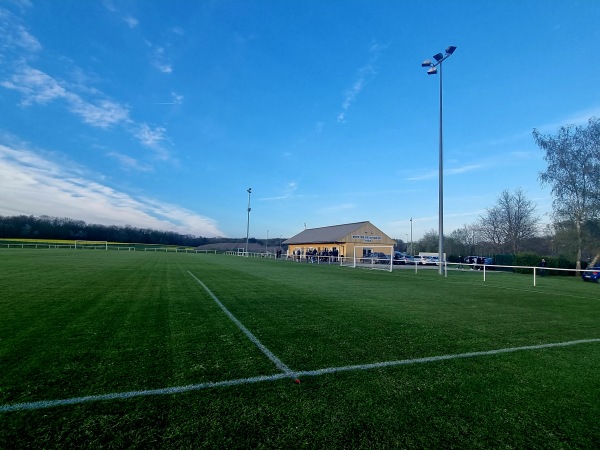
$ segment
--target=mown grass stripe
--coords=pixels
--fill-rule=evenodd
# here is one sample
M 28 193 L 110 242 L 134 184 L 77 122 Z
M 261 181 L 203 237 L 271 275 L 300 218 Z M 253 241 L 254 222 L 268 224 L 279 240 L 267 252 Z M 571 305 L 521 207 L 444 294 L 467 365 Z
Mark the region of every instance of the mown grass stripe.
M 289 378 L 289 373 L 278 374 L 214 382 L 209 382 L 183 386 L 158 389 L 105 394 L 64 399 L 12 404 L 0 406 L 0 412 L 8 412 L 41 409 L 100 401 L 119 400 L 145 396 L 168 395 L 206 389 L 249 384 L 278 380 Z M 316 370 L 295 372 L 295 376 L 299 377 L 306 376 L 317 376 L 339 372 L 360 371 L 398 366 L 436 362 L 464 358 L 470 358 L 510 353 L 521 351 L 546 349 L 600 342 L 600 338 L 580 340 L 498 349 L 484 351 L 445 355 L 384 362 L 368 364 L 326 368 Z
M 189 270 L 188 272 L 206 291 L 217 304 L 224 312 L 236 325 L 270 360 L 282 371 L 288 376 L 294 377 L 295 373 L 266 347 L 260 342 L 258 338 L 245 327 L 218 299 L 206 285 L 193 274 Z

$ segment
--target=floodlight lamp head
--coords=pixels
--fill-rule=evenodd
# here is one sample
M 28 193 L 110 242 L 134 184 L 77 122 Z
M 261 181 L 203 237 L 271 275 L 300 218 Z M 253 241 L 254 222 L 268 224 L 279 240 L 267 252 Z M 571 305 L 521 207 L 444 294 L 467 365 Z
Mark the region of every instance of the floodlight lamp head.
M 253 188 L 248 188 L 247 191 L 250 195 L 251 192 L 251 189 Z
M 446 54 L 449 55 L 453 54 L 457 47 L 455 46 L 448 46 L 445 51 Z
M 431 67 L 427 72 L 428 75 L 437 74 L 437 68 L 435 67 Z
M 422 62 L 422 67 L 430 67 L 434 64 L 428 59 L 427 59 Z
M 444 58 L 444 55 L 441 53 L 439 53 L 433 56 L 433 58 L 437 61 L 439 62 L 440 61 Z

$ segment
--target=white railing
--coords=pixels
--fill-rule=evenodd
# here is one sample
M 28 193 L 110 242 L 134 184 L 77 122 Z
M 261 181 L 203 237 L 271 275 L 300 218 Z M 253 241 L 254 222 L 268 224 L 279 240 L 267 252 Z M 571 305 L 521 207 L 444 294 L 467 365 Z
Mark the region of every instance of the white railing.
M 107 250 L 130 251 L 136 251 L 136 247 L 130 245 L 128 246 L 113 245 L 109 244 L 107 247 L 104 245 L 86 245 L 62 244 L 40 243 L 0 243 L 0 248 L 6 248 L 11 249 L 15 248 L 26 249 L 65 249 L 88 250 Z M 202 250 L 187 248 L 159 247 L 146 247 L 142 250 L 152 252 L 164 252 L 187 253 L 207 253 L 216 254 L 218 250 Z
M 218 250 L 202 250 L 186 248 L 159 247 L 145 247 L 143 251 L 154 252 L 163 252 L 186 253 L 211 253 L 216 254 Z
M 533 277 L 533 286 L 537 286 L 537 277 L 540 276 L 544 277 L 549 271 L 571 273 L 575 276 L 580 276 L 582 272 L 593 271 L 589 269 L 568 269 L 549 267 L 527 266 L 496 265 L 492 264 L 475 264 L 453 263 L 444 262 L 445 269 L 444 271 L 446 278 L 448 275 L 448 266 L 450 266 L 451 270 L 465 270 L 465 266 L 471 270 L 477 272 L 482 272 L 483 281 L 485 282 L 487 278 L 487 273 L 491 271 L 495 273 L 495 269 L 507 269 L 510 271 L 514 271 L 517 269 L 531 270 Z

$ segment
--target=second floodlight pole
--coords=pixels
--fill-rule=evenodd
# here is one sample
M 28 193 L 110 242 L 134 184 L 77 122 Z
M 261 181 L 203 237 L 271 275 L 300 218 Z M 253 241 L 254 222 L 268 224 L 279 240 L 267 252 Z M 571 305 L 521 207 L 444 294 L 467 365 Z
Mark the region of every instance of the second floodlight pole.
M 251 211 L 250 202 L 251 188 L 247 188 L 248 196 L 248 205 L 247 212 L 248 216 L 247 221 L 247 233 L 246 246 L 245 251 L 247 257 L 248 255 L 248 249 L 249 235 L 249 231 L 250 211 Z

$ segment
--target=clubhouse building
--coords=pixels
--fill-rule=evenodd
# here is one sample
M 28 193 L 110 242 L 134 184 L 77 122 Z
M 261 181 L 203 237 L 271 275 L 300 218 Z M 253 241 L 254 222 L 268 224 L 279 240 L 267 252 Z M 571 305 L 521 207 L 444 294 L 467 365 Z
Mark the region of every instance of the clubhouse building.
M 306 255 L 308 251 L 312 251 L 316 249 L 318 253 L 325 252 L 330 252 L 340 256 L 354 256 L 355 246 L 357 249 L 357 256 L 362 256 L 370 253 L 374 251 L 381 251 L 387 254 L 390 254 L 390 249 L 379 249 L 373 247 L 385 245 L 391 246 L 396 245 L 396 241 L 388 236 L 368 221 L 331 226 L 319 228 L 307 229 L 283 242 L 283 244 L 288 245 L 288 256 L 298 254 L 298 249 L 301 255 Z

